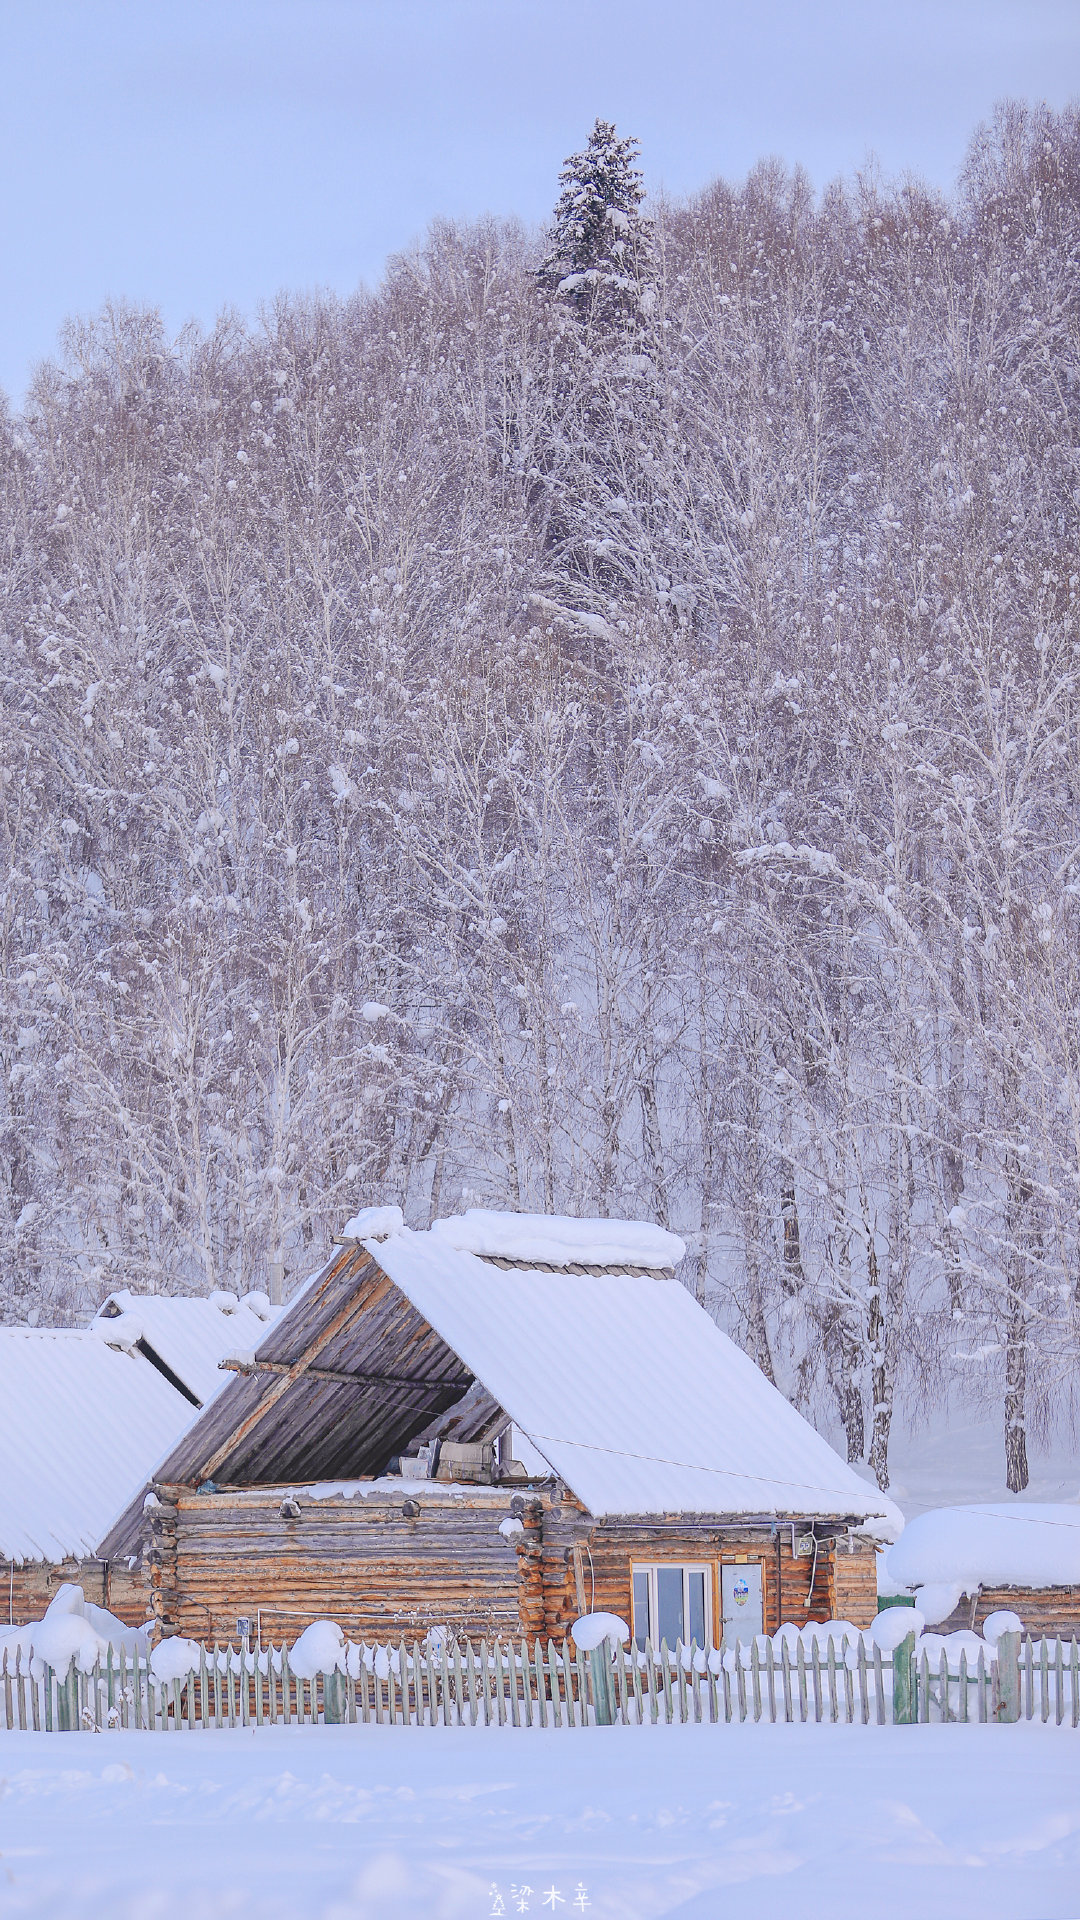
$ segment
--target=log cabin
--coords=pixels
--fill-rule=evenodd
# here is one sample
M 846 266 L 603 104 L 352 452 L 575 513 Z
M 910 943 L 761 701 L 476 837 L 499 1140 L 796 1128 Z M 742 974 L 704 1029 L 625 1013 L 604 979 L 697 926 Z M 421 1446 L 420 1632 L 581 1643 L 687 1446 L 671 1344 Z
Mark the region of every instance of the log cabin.
M 99 1549 L 104 1557 L 133 1553 L 147 1532 L 154 1611 L 159 1631 L 205 1641 L 250 1633 L 262 1642 L 293 1637 L 315 1618 L 333 1618 L 353 1637 L 384 1640 L 440 1627 L 460 1636 L 563 1635 L 578 1614 L 603 1608 L 632 1621 L 636 1639 L 715 1641 L 838 1616 L 868 1626 L 876 1610 L 875 1543 L 902 1525 L 889 1499 L 861 1480 L 730 1340 L 672 1274 L 674 1237 L 627 1222 L 554 1222 L 535 1216 L 472 1214 L 414 1233 L 384 1208 L 362 1216 L 257 1347 L 222 1362 L 236 1377 L 187 1431 Z
M 87 1328 L 0 1327 L 0 1624 L 22 1624 L 41 1617 L 61 1583 L 82 1585 L 86 1598 L 133 1625 L 147 1618 L 150 1594 L 146 1568 L 139 1551 L 109 1561 L 97 1553 L 98 1538 L 199 1411 L 226 1383 L 217 1361 L 240 1340 L 257 1341 L 274 1315 L 264 1295 L 196 1297 L 137 1295 L 124 1290 L 108 1296 Z

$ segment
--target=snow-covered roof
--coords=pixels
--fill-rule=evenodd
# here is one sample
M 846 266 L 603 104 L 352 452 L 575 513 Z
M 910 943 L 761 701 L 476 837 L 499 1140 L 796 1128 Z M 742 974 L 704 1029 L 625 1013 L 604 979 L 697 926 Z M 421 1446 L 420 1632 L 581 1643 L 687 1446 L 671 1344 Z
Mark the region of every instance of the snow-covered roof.
M 1017 1587 L 1035 1589 L 1061 1585 L 1080 1585 L 1080 1506 L 1017 1501 L 1009 1504 L 966 1505 L 929 1511 L 911 1520 L 886 1558 L 889 1578 L 905 1589 L 945 1585 L 973 1595 L 980 1587 Z
M 153 1478 L 193 1486 L 208 1478 L 234 1485 L 334 1482 L 377 1475 L 423 1431 L 475 1442 L 509 1419 L 556 1476 L 597 1516 L 683 1513 L 851 1520 L 881 1538 L 894 1538 L 903 1522 L 893 1503 L 854 1472 L 677 1282 L 646 1272 L 558 1271 L 508 1267 L 448 1245 L 444 1235 L 399 1228 L 386 1236 L 348 1241 L 292 1301 L 241 1369 L 156 1468 Z M 139 1501 L 134 1498 L 101 1544 L 107 1554 L 123 1552 L 139 1525 Z
M 437 1220 L 430 1229 L 432 1241 L 485 1258 L 503 1258 L 514 1262 L 529 1261 L 554 1268 L 623 1266 L 661 1271 L 673 1271 L 686 1252 L 682 1239 L 651 1222 L 588 1218 L 470 1209 L 462 1214 Z
M 219 1370 L 219 1361 L 235 1351 L 253 1351 L 283 1309 L 271 1306 L 264 1294 L 249 1294 L 238 1300 L 234 1293 L 217 1292 L 207 1296 L 138 1295 L 125 1289 L 109 1295 L 90 1325 L 93 1334 L 108 1344 L 130 1351 L 142 1341 L 201 1405 L 221 1390 L 228 1376 Z
M 654 1278 L 503 1271 L 446 1244 L 445 1235 L 404 1231 L 369 1249 L 387 1275 L 484 1386 L 592 1514 L 720 1513 L 882 1516 L 886 1536 L 903 1525 L 895 1505 L 855 1474 L 678 1282 L 658 1284 Z
M 195 1409 L 144 1357 L 112 1348 L 88 1330 L 65 1330 L 0 1327 L 0 1557 L 18 1562 L 94 1556 L 103 1531 L 166 1450 L 198 1415 Z

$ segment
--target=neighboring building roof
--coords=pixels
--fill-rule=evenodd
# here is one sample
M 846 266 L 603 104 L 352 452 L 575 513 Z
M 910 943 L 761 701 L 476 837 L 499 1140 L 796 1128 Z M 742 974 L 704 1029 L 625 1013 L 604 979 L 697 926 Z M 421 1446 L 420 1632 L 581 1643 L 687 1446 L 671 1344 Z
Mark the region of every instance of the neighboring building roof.
M 0 1557 L 17 1562 L 92 1557 L 105 1528 L 197 1412 L 145 1359 L 111 1348 L 89 1331 L 0 1327 Z
M 949 1587 L 972 1596 L 980 1588 L 1012 1587 L 1038 1589 L 1056 1586 L 1080 1586 L 1080 1506 L 1017 1501 L 1006 1504 L 975 1504 L 929 1511 L 911 1520 L 886 1558 L 889 1577 L 901 1588 Z
M 137 1350 L 167 1371 L 196 1404 L 204 1405 L 220 1391 L 227 1377 L 219 1369 L 219 1361 L 233 1351 L 254 1349 L 283 1309 L 271 1306 L 263 1293 L 248 1294 L 239 1300 L 234 1293 L 217 1292 L 207 1296 L 139 1295 L 123 1289 L 108 1296 L 91 1324 L 91 1331 L 110 1345 Z
M 858 1478 L 677 1282 L 649 1277 L 506 1271 L 446 1244 L 445 1235 L 397 1230 L 384 1240 L 346 1246 L 295 1300 L 259 1345 L 249 1370 L 209 1407 L 157 1471 L 159 1481 L 255 1484 L 375 1475 L 410 1439 L 471 1396 L 471 1428 L 455 1435 L 466 1441 L 508 1416 L 593 1515 L 690 1513 L 880 1519 L 886 1536 L 902 1524 L 893 1502 Z
M 193 1297 L 141 1295 L 122 1290 L 108 1297 L 87 1330 L 0 1327 L 0 1556 L 18 1561 L 94 1556 L 102 1534 L 119 1510 L 143 1489 L 155 1465 L 231 1378 L 217 1364 L 231 1350 L 253 1348 L 279 1313 L 262 1295 Z

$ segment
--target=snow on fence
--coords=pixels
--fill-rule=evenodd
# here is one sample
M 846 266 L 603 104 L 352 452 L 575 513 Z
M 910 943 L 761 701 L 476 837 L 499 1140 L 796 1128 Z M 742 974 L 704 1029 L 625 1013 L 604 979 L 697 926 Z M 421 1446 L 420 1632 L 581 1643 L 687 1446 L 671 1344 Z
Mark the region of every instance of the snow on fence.
M 764 1639 L 722 1651 L 678 1644 L 634 1651 L 608 1644 L 588 1652 L 565 1643 L 464 1642 L 448 1638 L 411 1646 L 342 1646 L 341 1666 L 330 1672 L 300 1673 L 290 1666 L 289 1649 L 199 1648 L 197 1663 L 189 1667 L 112 1647 L 85 1672 L 73 1660 L 63 1675 L 21 1648 L 0 1660 L 0 1728 L 28 1730 L 201 1729 L 257 1725 L 365 1724 L 578 1727 L 593 1724 L 673 1724 L 758 1721 L 863 1724 L 1039 1720 L 1080 1722 L 1080 1648 L 1076 1640 L 1026 1640 L 1010 1631 L 969 1660 L 967 1648 L 918 1653 L 912 1633 L 890 1654 L 860 1635 L 828 1643 Z M 192 1643 L 165 1642 L 163 1649 L 192 1649 Z

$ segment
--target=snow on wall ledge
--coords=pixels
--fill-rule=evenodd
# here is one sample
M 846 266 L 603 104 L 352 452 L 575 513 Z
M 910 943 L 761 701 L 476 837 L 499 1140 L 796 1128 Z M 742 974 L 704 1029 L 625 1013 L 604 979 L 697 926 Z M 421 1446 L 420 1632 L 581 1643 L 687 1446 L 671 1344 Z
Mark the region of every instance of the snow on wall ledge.
M 430 1235 L 453 1249 L 480 1256 L 533 1261 L 558 1267 L 580 1264 L 591 1266 L 626 1265 L 656 1270 L 673 1269 L 685 1255 L 685 1244 L 678 1236 L 650 1222 L 558 1216 L 470 1209 L 465 1213 L 433 1222 Z
M 889 1578 L 904 1589 L 946 1585 L 970 1594 L 979 1588 L 1014 1587 L 1034 1589 L 1063 1585 L 1080 1585 L 1080 1506 L 1017 1502 L 1013 1504 L 972 1505 L 932 1510 L 910 1521 L 886 1558 Z

